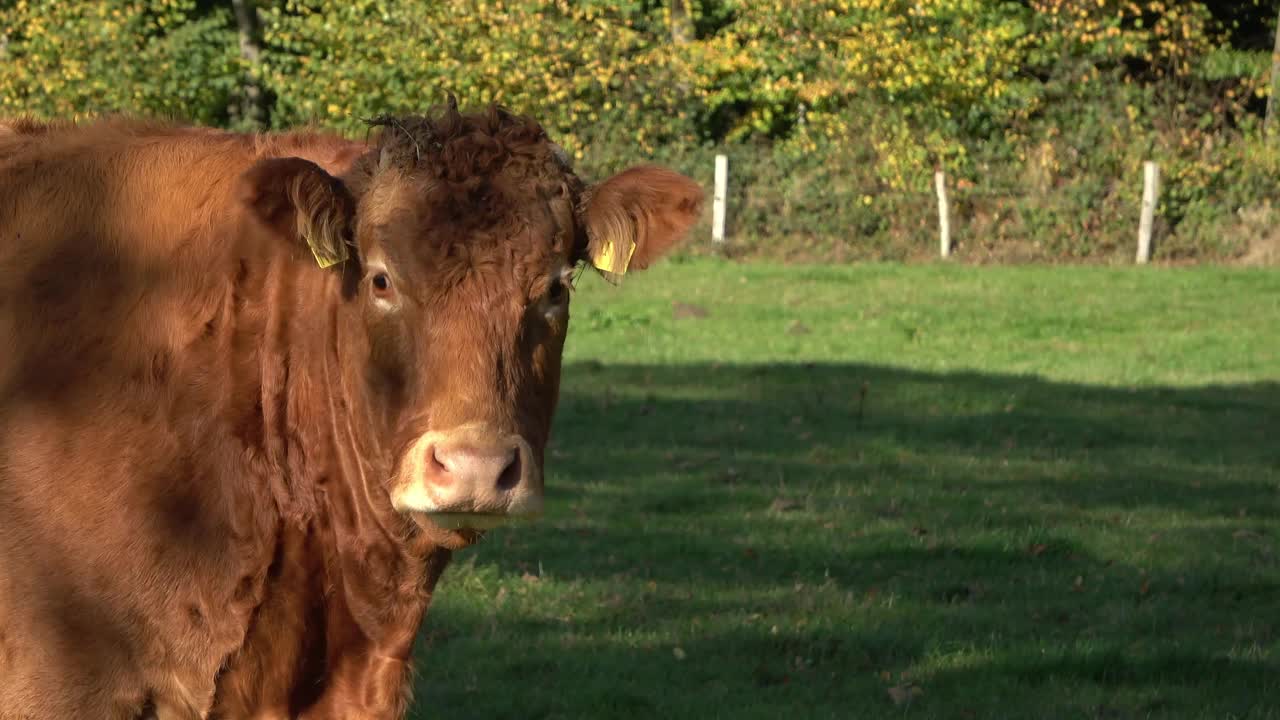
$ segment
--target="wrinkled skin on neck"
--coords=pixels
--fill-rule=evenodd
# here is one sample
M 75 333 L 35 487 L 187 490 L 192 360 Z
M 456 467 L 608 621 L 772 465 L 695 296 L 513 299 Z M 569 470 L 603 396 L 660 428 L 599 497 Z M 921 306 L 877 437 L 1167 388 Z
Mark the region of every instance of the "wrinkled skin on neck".
M 235 290 L 242 300 L 233 334 L 245 339 L 229 395 L 246 398 L 241 404 L 245 418 L 262 413 L 253 442 L 263 447 L 262 473 L 270 480 L 271 501 L 279 516 L 274 550 L 244 643 L 218 677 L 212 717 L 305 717 L 398 718 L 406 707 L 405 685 L 412 642 L 434 587 L 450 557 L 449 545 L 459 546 L 475 537 L 436 537 L 393 508 L 384 485 L 394 461 L 392 445 L 384 440 L 393 418 L 368 391 L 368 378 L 351 343 L 365 336 L 348 316 L 358 310 L 343 300 L 341 273 L 317 274 L 305 266 L 311 259 L 280 250 L 246 251 L 250 258 Z

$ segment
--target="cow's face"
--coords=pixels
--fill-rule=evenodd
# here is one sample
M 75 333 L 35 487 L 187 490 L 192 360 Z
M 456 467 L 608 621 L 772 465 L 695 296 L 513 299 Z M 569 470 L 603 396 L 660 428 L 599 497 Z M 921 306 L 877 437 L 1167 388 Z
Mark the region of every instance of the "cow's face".
M 703 192 L 690 179 L 659 167 L 634 167 L 596 186 L 584 186 L 536 124 L 493 109 L 468 117 L 451 110 L 438 119 L 404 118 L 387 121 L 376 148 L 358 163 L 339 186 L 352 194 L 354 248 L 322 247 L 318 255 L 347 253 L 343 302 L 350 340 L 341 355 L 364 369 L 364 391 L 392 463 L 384 485 L 394 507 L 434 532 L 485 527 L 501 517 L 534 513 L 541 509 L 543 457 L 558 396 L 562 349 L 567 331 L 573 278 L 588 263 L 610 275 L 644 269 L 681 238 L 696 219 Z

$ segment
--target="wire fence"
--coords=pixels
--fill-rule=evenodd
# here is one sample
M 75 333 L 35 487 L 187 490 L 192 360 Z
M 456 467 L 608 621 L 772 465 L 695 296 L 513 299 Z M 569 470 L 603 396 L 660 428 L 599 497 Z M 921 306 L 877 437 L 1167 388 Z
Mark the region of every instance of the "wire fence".
M 933 192 L 882 187 L 841 188 L 843 196 L 905 200 L 932 215 L 939 257 L 950 257 L 955 249 L 954 234 L 958 208 L 971 210 L 976 206 L 995 206 L 993 215 L 998 215 L 1003 201 L 1015 201 L 1040 195 L 1040 190 L 1026 186 L 1004 186 L 973 182 L 965 179 L 954 182 L 943 169 L 935 172 Z M 1160 194 L 1160 169 L 1157 163 L 1148 160 L 1144 165 L 1141 193 L 1134 192 L 1133 198 L 1142 198 L 1132 208 L 1135 239 L 1133 257 L 1136 264 L 1147 264 L 1151 258 L 1153 237 L 1156 231 Z M 735 208 L 731 206 L 731 171 L 727 155 L 720 154 L 715 157 L 715 167 L 711 238 L 713 244 L 720 245 L 731 242 L 728 230 L 733 224 Z

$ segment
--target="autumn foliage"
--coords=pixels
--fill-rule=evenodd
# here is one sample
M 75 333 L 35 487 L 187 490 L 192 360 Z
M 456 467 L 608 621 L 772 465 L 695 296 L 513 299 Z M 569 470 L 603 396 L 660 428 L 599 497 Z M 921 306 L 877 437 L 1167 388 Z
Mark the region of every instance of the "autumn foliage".
M 1241 210 L 1269 216 L 1276 157 L 1261 142 L 1258 120 L 1266 89 L 1269 53 L 1236 41 L 1241 16 L 1255 23 L 1270 11 L 1253 0 L 1211 5 L 1190 0 L 616 0 L 456 0 L 429 2 L 274 0 L 258 4 L 262 61 L 253 65 L 241 56 L 234 17 L 224 4 L 191 0 L 17 0 L 0 4 L 0 112 L 62 117 L 123 110 L 244 128 L 243 89 L 249 79 L 266 89 L 270 126 L 310 123 L 363 133 L 365 119 L 384 112 L 410 112 L 440 101 L 449 90 L 471 105 L 495 100 L 537 116 L 588 169 L 603 171 L 649 156 L 709 177 L 711 153 L 728 150 L 734 166 L 734 233 L 743 246 L 846 257 L 911 255 L 929 247 L 928 193 L 934 168 L 945 167 L 955 180 L 963 224 L 959 240 L 973 257 L 1110 257 L 1127 253 L 1141 160 L 1161 160 L 1168 183 L 1159 251 L 1169 256 L 1224 257 L 1248 250 L 1236 241 Z

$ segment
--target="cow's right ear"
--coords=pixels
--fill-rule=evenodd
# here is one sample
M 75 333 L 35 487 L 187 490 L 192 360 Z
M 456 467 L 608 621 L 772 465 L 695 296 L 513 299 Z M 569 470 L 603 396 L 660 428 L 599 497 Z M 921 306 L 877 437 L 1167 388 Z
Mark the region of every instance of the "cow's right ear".
M 298 157 L 266 159 L 258 162 L 240 177 L 239 198 L 254 219 L 270 231 L 292 242 L 306 243 L 320 267 L 325 268 L 346 261 L 355 250 L 352 238 L 355 214 L 355 201 L 343 183 L 312 162 Z

